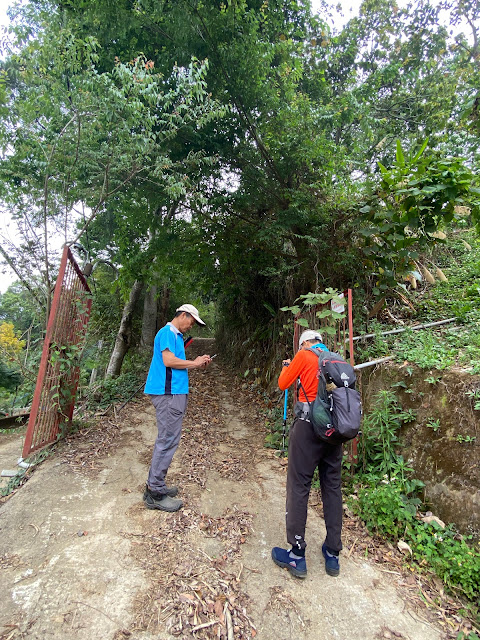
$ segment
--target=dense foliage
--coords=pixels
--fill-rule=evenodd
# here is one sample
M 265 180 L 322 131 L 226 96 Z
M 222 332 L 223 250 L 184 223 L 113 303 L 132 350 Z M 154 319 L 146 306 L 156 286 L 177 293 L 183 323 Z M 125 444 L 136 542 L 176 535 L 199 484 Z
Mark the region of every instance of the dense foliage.
M 399 364 L 406 361 L 427 369 L 432 368 L 442 370 L 452 366 L 458 366 L 474 374 L 480 372 L 480 308 L 478 303 L 480 294 L 480 242 L 476 233 L 458 228 L 441 239 L 439 245 L 420 254 L 415 269 L 402 284 L 402 297 L 386 302 L 383 312 L 383 323 L 376 318 L 368 323 L 368 334 L 374 334 L 372 338 L 356 343 L 356 362 L 392 355 Z M 451 323 L 418 331 L 409 330 L 409 325 L 418 325 L 451 318 Z M 390 335 L 382 333 L 391 330 L 392 319 L 396 321 L 396 327 L 403 325 L 404 332 Z
M 12 27 L 0 66 L 0 203 L 18 230 L 15 241 L 0 237 L 0 256 L 20 280 L 0 298 L 0 346 L 6 346 L 0 358 L 1 410 L 29 403 L 58 264 L 56 235 L 70 244 L 80 263 L 92 263 L 93 312 L 80 378 L 87 404 L 107 405 L 133 395 L 145 374 L 146 354 L 126 356 L 127 370 L 115 381 L 101 379 L 114 345 L 151 347 L 152 335 L 182 301 L 194 302 L 216 331 L 219 346 L 258 388 L 270 381 L 291 335 L 283 311 L 326 291 L 354 289 L 356 334 L 370 329 L 379 335 L 356 350 L 357 361 L 383 355 L 442 369 L 455 363 L 480 372 L 478 240 L 471 230 L 480 225 L 479 159 L 480 117 L 480 4 L 474 0 L 417 1 L 400 6 L 393 0 L 364 0 L 359 15 L 340 29 L 332 25 L 333 8 L 323 2 L 317 15 L 308 0 L 117 0 L 30 0 L 12 12 Z M 428 557 L 430 567 L 452 588 L 461 588 L 468 599 L 478 598 L 479 556 L 449 528 L 441 532 L 416 520 L 419 484 L 396 451 L 398 425 L 413 417 L 400 409 L 392 393 L 384 392 L 368 420 L 362 442 L 363 486 L 356 505 L 372 531 L 392 539 L 406 537 L 415 558 Z M 425 321 L 456 316 L 456 331 L 384 337 L 385 322 Z M 269 445 L 279 448 L 278 409 L 271 409 Z M 16 393 L 22 374 L 22 393 Z
M 377 302 L 402 299 L 404 279 L 417 269 L 417 261 L 439 241 L 438 231 L 465 219 L 471 226 L 479 221 L 478 160 L 478 8 L 476 3 L 455 0 L 436 6 L 426 0 L 400 8 L 392 0 L 365 1 L 358 16 L 339 29 L 332 25 L 334 10 L 325 3 L 316 15 L 308 0 L 174 2 L 85 0 L 32 0 L 16 10 L 2 68 L 0 195 L 19 228 L 19 244 L 0 242 L 0 255 L 16 272 L 38 308 L 48 310 L 57 261 L 51 237 L 56 229 L 81 260 L 93 263 L 94 312 L 90 343 L 102 342 L 103 359 L 112 348 L 119 325 L 123 345 L 151 345 L 151 327 L 169 318 L 177 303 L 188 298 L 207 312 L 214 301 L 218 342 L 236 363 L 253 358 L 266 364 L 285 337 L 280 308 L 292 304 L 302 294 L 355 286 L 357 328 Z M 450 35 L 450 21 L 458 35 Z

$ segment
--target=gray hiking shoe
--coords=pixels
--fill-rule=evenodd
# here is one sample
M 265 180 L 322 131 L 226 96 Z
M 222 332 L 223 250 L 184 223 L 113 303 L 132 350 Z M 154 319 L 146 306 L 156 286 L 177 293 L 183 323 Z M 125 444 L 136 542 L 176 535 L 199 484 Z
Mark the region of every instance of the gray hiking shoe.
M 155 498 L 159 499 L 164 495 L 166 495 L 173 498 L 174 497 L 178 494 L 178 487 L 174 486 L 168 487 L 167 488 L 164 494 L 160 494 L 156 491 L 152 490 L 148 487 L 148 484 L 146 484 L 144 493 L 143 497 L 144 501 L 149 494 Z
M 154 494 L 149 490 L 147 489 L 144 494 L 143 498 L 145 505 L 148 509 L 155 509 L 162 510 L 168 512 L 174 512 L 179 510 L 183 505 L 183 500 L 173 498 L 166 494 L 162 495 L 158 494 Z

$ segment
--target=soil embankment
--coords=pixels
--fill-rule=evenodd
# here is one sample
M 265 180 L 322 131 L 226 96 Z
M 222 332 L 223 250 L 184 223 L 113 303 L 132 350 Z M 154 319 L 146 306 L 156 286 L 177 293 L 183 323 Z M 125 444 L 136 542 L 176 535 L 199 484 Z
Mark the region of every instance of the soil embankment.
M 316 492 L 312 496 L 307 529 L 309 577 L 302 582 L 274 565 L 269 555 L 272 546 L 285 544 L 284 517 L 285 463 L 263 447 L 264 429 L 255 402 L 222 367 L 217 358 L 207 371 L 191 373 L 192 388 L 182 441 L 171 468 L 169 483 L 179 485 L 185 508 L 173 515 L 145 509 L 141 499 L 156 430 L 154 411 L 147 398 L 140 397 L 125 407 L 119 415 L 102 418 L 101 428 L 80 433 L 63 444 L 0 509 L 0 581 L 2 596 L 0 635 L 1 640 L 31 639 L 74 640 L 210 638 L 277 640 L 297 639 L 314 640 L 373 640 L 377 638 L 400 638 L 414 640 L 439 640 L 447 637 L 415 596 L 422 586 L 420 580 L 389 564 L 377 563 L 366 557 L 364 535 L 347 512 L 345 520 L 345 543 L 339 579 L 325 575 L 321 550 L 325 529 Z M 198 339 L 193 346 L 202 352 L 212 351 L 212 345 Z M 397 552 L 392 548 L 386 552 L 393 557 Z
M 480 376 L 474 376 L 468 371 L 451 369 L 447 371 L 423 370 L 417 367 L 390 363 L 369 372 L 364 371 L 361 378 L 364 406 L 367 412 L 372 406 L 377 392 L 381 389 L 395 389 L 403 409 L 413 411 L 414 420 L 403 425 L 400 433 L 403 456 L 414 470 L 414 476 L 425 483 L 425 500 L 436 515 L 446 522 L 454 522 L 461 533 L 480 539 L 480 411 L 476 408 L 476 395 L 480 389 Z

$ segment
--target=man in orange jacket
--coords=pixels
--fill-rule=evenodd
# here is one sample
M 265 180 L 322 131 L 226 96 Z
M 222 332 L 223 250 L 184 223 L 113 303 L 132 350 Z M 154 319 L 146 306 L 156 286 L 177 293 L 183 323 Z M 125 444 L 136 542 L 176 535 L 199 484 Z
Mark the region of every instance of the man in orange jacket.
M 304 538 L 306 526 L 308 499 L 315 470 L 318 466 L 325 522 L 327 534 L 322 549 L 327 575 L 339 576 L 339 553 L 342 548 L 341 536 L 342 520 L 341 468 L 343 452 L 342 445 L 333 445 L 320 440 L 315 434 L 309 419 L 309 405 L 316 397 L 318 382 L 318 356 L 308 349 L 314 348 L 329 351 L 323 343 L 321 334 L 313 330 L 306 330 L 300 335 L 299 350 L 292 361 L 288 360 L 283 361 L 284 366 L 278 381 L 280 389 L 285 390 L 299 378 L 302 385 L 295 408 L 295 420 L 290 432 L 288 459 L 286 507 L 286 524 L 287 540 L 291 547 L 290 551 L 276 546 L 272 550 L 272 559 L 278 566 L 285 567 L 296 577 L 305 578 L 307 574 L 305 555 L 306 543 Z

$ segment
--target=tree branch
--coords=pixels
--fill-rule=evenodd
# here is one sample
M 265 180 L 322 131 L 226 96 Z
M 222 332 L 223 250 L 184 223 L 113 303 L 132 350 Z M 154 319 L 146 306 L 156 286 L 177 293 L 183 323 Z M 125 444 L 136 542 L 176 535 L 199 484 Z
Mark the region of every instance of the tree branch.
M 5 250 L 1 244 L 0 246 L 0 253 L 3 257 L 7 263 L 17 276 L 21 282 L 40 306 L 43 307 L 46 301 L 42 301 L 18 269 L 13 261 Z
M 132 178 L 143 170 L 143 168 L 135 168 L 129 175 L 126 179 L 111 191 L 103 195 L 103 187 L 101 197 L 99 201 L 93 210 L 91 214 L 79 232 L 73 240 L 67 242 L 66 245 L 70 246 L 76 243 L 99 213 L 101 207 L 108 198 L 117 192 L 132 180 Z

